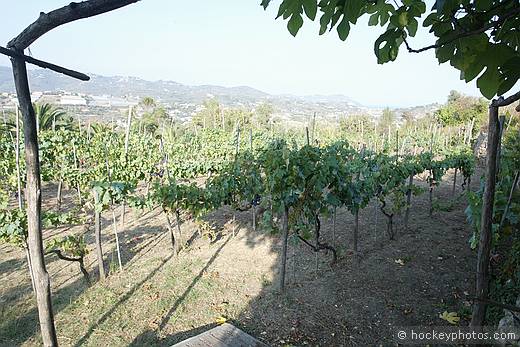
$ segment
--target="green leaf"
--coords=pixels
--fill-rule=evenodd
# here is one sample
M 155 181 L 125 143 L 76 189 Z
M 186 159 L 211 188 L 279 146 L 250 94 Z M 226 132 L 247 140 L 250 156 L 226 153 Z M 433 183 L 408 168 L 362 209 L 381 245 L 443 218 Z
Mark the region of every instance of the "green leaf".
M 339 38 L 343 41 L 345 41 L 347 38 L 349 34 L 350 29 L 350 25 L 348 19 L 344 16 L 342 20 L 338 26 L 337 25 L 337 30 Z
M 317 10 L 317 2 L 314 0 L 302 0 L 305 13 L 309 19 L 313 20 L 316 18 Z
M 298 13 L 294 13 L 288 22 L 287 27 L 290 33 L 295 37 L 302 26 L 303 24 L 303 20 L 302 16 Z
M 501 70 L 502 72 L 502 80 L 497 91 L 497 95 L 503 95 L 508 91 L 517 83 L 520 78 L 520 69 L 518 68 L 520 65 L 520 57 L 517 56 L 510 59 L 503 65 Z
M 488 99 L 492 99 L 497 92 L 498 88 L 500 84 L 500 76 L 497 69 L 490 66 L 488 66 L 483 74 L 477 80 L 477 86 L 483 95 Z
M 479 1 L 475 1 L 475 7 L 477 11 L 482 11 L 482 12 L 490 10 L 493 5 L 493 1 L 491 0 L 477 0 Z
M 374 26 L 378 25 L 379 14 L 377 13 L 375 13 L 370 16 L 368 23 L 369 26 Z
M 272 0 L 262 0 L 260 5 L 265 9 L 263 10 L 266 10 L 268 6 L 271 1 Z
M 392 28 L 394 29 L 389 29 L 379 37 L 376 41 L 374 45 L 374 51 L 378 60 L 378 64 L 383 64 L 387 62 L 392 61 L 397 57 L 398 51 L 400 45 L 403 41 L 402 35 L 404 34 L 403 31 L 397 28 Z
M 454 54 L 455 48 L 455 44 L 453 43 L 449 43 L 440 47 L 435 50 L 436 56 L 440 64 L 448 61 L 451 60 Z
M 363 0 L 344 0 L 346 1 L 344 9 L 344 14 L 347 18 L 352 24 L 356 24 L 357 20 L 361 15 L 361 11 L 364 7 L 365 5 L 365 1 Z
M 416 34 L 418 27 L 418 23 L 416 19 L 415 18 L 411 18 L 408 23 L 407 28 L 409 36 L 414 37 Z

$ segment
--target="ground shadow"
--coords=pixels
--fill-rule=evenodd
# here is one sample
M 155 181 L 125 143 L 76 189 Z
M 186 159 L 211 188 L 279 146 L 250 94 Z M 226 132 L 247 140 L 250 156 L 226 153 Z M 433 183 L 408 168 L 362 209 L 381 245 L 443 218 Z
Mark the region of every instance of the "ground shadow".
M 110 316 L 120 305 L 125 303 L 131 297 L 133 293 L 156 274 L 173 256 L 173 253 L 165 259 L 152 271 L 142 280 L 132 286 L 132 288 L 127 292 L 107 311 L 97 320 L 95 324 L 91 325 L 86 334 L 79 339 L 75 346 L 80 346 L 84 344 L 92 334 L 96 328 L 98 326 L 108 319 Z
M 39 328 L 38 313 L 34 302 L 34 306 L 19 316 L 17 309 L 23 310 L 23 306 L 7 312 L 3 309 L 0 318 L 0 345 L 11 346 L 17 346 L 21 345 L 39 333 Z M 59 312 L 69 305 L 73 301 L 87 288 L 82 277 L 78 277 L 75 281 L 66 286 L 62 287 L 53 293 L 53 307 L 55 314 Z M 33 295 L 30 283 L 22 288 L 15 287 L 11 292 L 21 290 L 27 295 Z M 6 296 L 15 295 L 7 293 Z

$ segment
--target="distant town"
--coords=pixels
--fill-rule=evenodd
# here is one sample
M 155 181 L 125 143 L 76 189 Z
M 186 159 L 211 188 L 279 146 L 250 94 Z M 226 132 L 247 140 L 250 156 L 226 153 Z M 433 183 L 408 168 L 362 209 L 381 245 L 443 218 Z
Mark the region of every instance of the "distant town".
M 31 96 L 32 102 L 53 104 L 80 118 L 95 121 L 123 120 L 130 106 L 136 106 L 143 97 L 148 96 L 153 97 L 165 110 L 169 118 L 181 123 L 190 121 L 192 117 L 203 109 L 203 101 L 214 98 L 225 108 L 240 108 L 250 111 L 259 105 L 265 103 L 271 104 L 278 119 L 291 123 L 305 123 L 314 113 L 319 120 L 333 122 L 342 117 L 361 114 L 379 118 L 383 111 L 384 107 L 366 107 L 345 96 L 339 95 L 325 96 L 315 95 L 311 96 L 271 95 L 249 87 L 237 87 L 231 88 L 216 86 L 188 86 L 169 81 L 160 81 L 152 82 L 132 77 L 109 77 L 93 75 L 90 82 L 78 82 L 62 77 L 57 77 L 46 70 L 30 70 L 30 80 L 32 92 Z M 13 111 L 17 103 L 10 68 L 0 67 L 0 111 Z M 432 114 L 440 105 L 432 104 L 408 108 L 393 109 L 398 118 L 405 113 L 411 114 L 416 119 Z

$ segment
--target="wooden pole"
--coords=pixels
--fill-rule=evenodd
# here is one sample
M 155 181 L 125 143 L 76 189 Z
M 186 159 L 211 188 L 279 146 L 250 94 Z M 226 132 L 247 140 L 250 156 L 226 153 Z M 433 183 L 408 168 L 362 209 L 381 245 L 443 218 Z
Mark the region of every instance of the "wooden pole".
M 287 206 L 285 206 L 284 211 L 283 226 L 282 230 L 283 234 L 282 242 L 282 255 L 281 259 L 280 278 L 280 289 L 282 293 L 285 292 L 285 286 L 286 264 L 287 256 L 288 234 L 288 218 L 289 210 Z
M 510 208 L 512 201 L 513 195 L 518 185 L 520 172 L 516 171 L 510 191 L 508 199 L 498 228 L 498 231 L 500 231 L 505 223 L 506 218 Z
M 488 142 L 487 149 L 486 178 L 486 183 L 482 202 L 481 225 L 477 262 L 476 295 L 480 300 L 474 303 L 470 328 L 481 330 L 484 323 L 487 307 L 485 302 L 481 301 L 487 299 L 489 288 L 489 267 L 492 236 L 493 210 L 496 181 L 497 159 L 499 140 L 498 106 L 495 106 L 492 102 L 489 108 Z
M 18 201 L 18 206 L 21 211 L 23 208 L 23 199 L 21 183 L 20 157 L 20 138 L 19 115 L 19 110 L 17 106 L 16 107 L 16 114 L 15 118 L 16 126 L 15 149 L 16 170 L 17 174 L 17 179 Z
M 96 249 L 96 253 L 98 264 L 99 274 L 101 279 L 105 279 L 106 277 L 104 265 L 101 238 L 101 213 L 95 210 L 95 235 Z M 94 198 L 96 206 L 99 202 L 99 194 L 94 190 Z
M 398 162 L 399 158 L 399 131 L 400 130 L 396 129 L 396 163 Z
M 36 117 L 32 106 L 25 62 L 17 58 L 13 58 L 12 63 L 14 80 L 20 108 L 24 118 L 24 134 L 27 181 L 26 185 L 27 201 L 28 245 L 35 282 L 36 296 L 42 339 L 44 346 L 58 346 L 54 321 L 50 285 L 50 278 L 45 266 L 43 242 L 41 226 L 41 188 L 39 150 L 38 146 Z M 20 55 L 24 51 L 18 51 Z
M 409 177 L 408 188 L 406 194 L 406 207 L 404 220 L 405 228 L 407 229 L 409 225 L 409 217 L 411 204 L 412 188 L 414 176 L 412 173 Z
M 125 149 L 124 153 L 125 155 L 125 159 L 127 158 L 129 145 L 130 135 L 131 126 L 132 118 L 132 106 L 129 107 L 129 108 L 127 120 L 127 125 L 125 137 Z
M 6 48 L 0 46 L 0 54 L 6 55 L 11 57 L 20 59 L 37 66 L 55 71 L 83 81 L 88 81 L 90 78 L 85 74 L 68 69 L 40 60 L 34 58 L 17 52 L 16 50 Z
M 180 213 L 178 209 L 175 210 L 176 222 L 176 236 L 175 253 L 177 256 L 182 247 L 182 243 L 181 239 L 182 235 L 181 232 L 181 228 L 180 224 L 181 222 L 180 217 Z
M 333 219 L 332 224 L 333 222 L 332 235 L 332 247 L 335 248 L 335 241 L 336 223 L 336 216 L 337 210 L 335 206 L 334 208 L 333 215 Z
M 252 223 L 253 231 L 256 231 L 256 207 L 255 205 L 256 201 L 256 196 L 253 196 L 252 207 Z M 251 155 L 254 157 L 253 141 L 252 128 L 250 128 L 249 138 Z
M 73 155 L 76 169 L 80 170 L 79 169 L 79 163 L 78 161 L 76 147 L 74 142 L 72 142 L 73 148 Z M 82 205 L 82 197 L 80 184 L 78 181 L 77 185 L 77 189 L 79 204 Z
M 119 239 L 118 234 L 117 228 L 116 217 L 114 208 L 112 208 L 112 209 L 113 229 L 115 237 L 117 254 L 118 258 L 118 262 L 120 271 L 122 271 L 122 260 L 121 256 Z
M 496 166 L 496 176 L 498 177 L 500 169 L 501 148 L 502 141 L 502 137 L 505 123 L 505 115 L 501 115 L 499 118 L 499 124 L 498 143 L 497 151 Z
M 315 140 L 316 133 L 315 135 L 316 127 L 316 112 L 313 113 L 312 124 L 312 130 L 311 139 L 311 143 L 314 144 Z
M 455 195 L 456 185 L 458 169 L 459 168 L 455 168 L 454 173 L 452 189 L 452 196 L 454 196 Z

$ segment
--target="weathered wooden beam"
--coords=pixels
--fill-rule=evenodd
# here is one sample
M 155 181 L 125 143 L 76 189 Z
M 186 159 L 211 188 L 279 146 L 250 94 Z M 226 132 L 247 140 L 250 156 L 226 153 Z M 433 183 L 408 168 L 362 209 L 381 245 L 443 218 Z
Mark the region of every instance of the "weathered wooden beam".
M 494 205 L 494 199 L 496 184 L 497 157 L 499 140 L 498 106 L 493 105 L 492 103 L 489 108 L 488 144 L 487 149 L 486 178 L 486 183 L 482 200 L 481 226 L 478 253 L 477 266 L 476 291 L 475 296 L 480 299 L 473 305 L 472 319 L 469 326 L 480 331 L 485 321 L 486 309 L 486 305 L 484 301 L 488 299 L 490 274 L 489 266 L 492 238 L 493 211 Z
M 7 48 L 15 48 L 20 50 L 24 50 L 41 36 L 55 28 L 67 23 L 101 14 L 138 2 L 140 0 L 88 0 L 90 1 L 72 2 L 66 6 L 59 8 L 48 13 L 41 12 L 39 18 L 31 24 L 16 37 L 9 42 Z
M 87 81 L 90 80 L 90 77 L 82 73 L 72 70 L 50 63 L 22 54 L 17 53 L 13 50 L 6 48 L 0 46 L 0 54 L 4 54 L 13 58 L 18 58 L 23 60 L 28 63 L 44 68 L 52 70 L 83 81 Z
M 25 151 L 27 178 L 26 188 L 27 204 L 28 242 L 32 270 L 34 275 L 35 288 L 39 318 L 43 343 L 44 347 L 57 346 L 57 341 L 51 297 L 50 278 L 45 266 L 43 240 L 41 228 L 41 183 L 39 153 L 37 135 L 36 118 L 32 106 L 25 62 L 17 57 L 12 60 L 13 73 L 20 109 L 23 116 Z
M 504 107 L 509 105 L 515 102 L 516 101 L 520 100 L 520 91 L 519 91 L 514 94 L 513 94 L 506 98 L 501 97 L 498 99 L 493 100 L 491 104 L 494 106 L 499 107 Z

